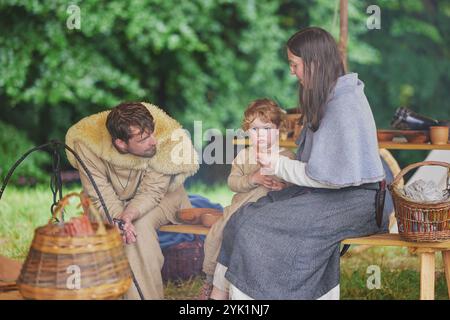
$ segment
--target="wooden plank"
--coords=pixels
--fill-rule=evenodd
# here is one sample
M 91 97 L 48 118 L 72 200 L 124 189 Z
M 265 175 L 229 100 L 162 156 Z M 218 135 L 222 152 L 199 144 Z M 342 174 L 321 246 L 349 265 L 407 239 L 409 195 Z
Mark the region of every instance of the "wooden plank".
M 288 140 L 280 140 L 279 145 L 280 147 L 291 148 L 297 148 L 297 145 L 295 144 L 295 140 L 291 139 L 286 139 Z M 249 145 L 249 139 L 245 138 L 237 139 L 233 139 L 233 144 L 236 145 Z
M 170 232 L 181 233 L 194 234 L 203 235 L 207 235 L 209 230 L 209 228 L 202 225 L 189 225 L 181 224 L 179 225 L 167 225 L 160 227 L 159 231 Z
M 346 239 L 342 241 L 342 244 L 370 245 L 373 246 L 392 246 L 407 247 L 420 248 L 443 249 L 450 249 L 450 241 L 440 242 L 412 242 L 406 241 L 401 239 L 399 234 L 375 234 L 377 235 L 366 236 L 368 237 L 352 238 Z
M 343 240 L 342 244 L 360 245 L 379 246 L 394 246 L 416 248 L 420 248 L 423 250 L 417 250 L 417 253 L 426 252 L 440 251 L 444 249 L 450 250 L 450 241 L 440 242 L 411 242 L 402 240 L 399 234 L 375 234 L 367 237 L 351 238 Z M 178 225 L 167 225 L 163 226 L 158 230 L 166 232 L 185 233 L 191 234 L 208 235 L 209 228 L 202 225 L 192 225 L 180 224 Z
M 19 292 L 15 281 L 13 282 L 8 282 L 0 281 L 0 300 L 23 300 L 23 298 Z
M 420 300 L 434 300 L 435 275 L 435 253 L 421 253 L 421 262 L 420 285 Z
M 378 144 L 379 148 L 391 149 L 400 150 L 450 150 L 450 144 L 441 145 L 437 145 L 428 143 L 416 143 L 400 142 L 390 141 L 388 142 L 379 142 Z M 292 138 L 285 140 L 280 140 L 279 145 L 286 148 L 296 148 L 297 146 Z M 234 139 L 232 144 L 241 145 L 248 145 L 249 143 L 248 139 Z
M 447 249 L 450 250 L 450 241 L 440 242 L 410 242 L 401 239 L 399 234 L 376 234 L 371 236 L 356 238 L 343 239 L 342 244 L 364 245 L 377 246 L 395 246 L 417 248 L 421 248 L 425 249 L 425 252 L 431 252 L 437 250 Z M 180 224 L 178 225 L 167 225 L 163 226 L 158 230 L 166 232 L 185 233 L 191 234 L 208 235 L 209 228 L 202 225 L 192 225 Z M 424 250 L 420 250 L 417 252 L 424 252 Z
M 450 251 L 442 251 L 442 254 L 445 272 L 447 286 L 449 298 L 450 298 Z
M 402 150 L 450 150 L 450 144 L 440 145 L 433 144 L 427 143 L 416 143 L 398 142 L 391 141 L 387 142 L 379 142 L 379 148 L 391 149 Z
M 24 300 L 24 299 L 18 290 L 14 290 L 16 291 L 2 292 L 0 292 L 0 300 Z

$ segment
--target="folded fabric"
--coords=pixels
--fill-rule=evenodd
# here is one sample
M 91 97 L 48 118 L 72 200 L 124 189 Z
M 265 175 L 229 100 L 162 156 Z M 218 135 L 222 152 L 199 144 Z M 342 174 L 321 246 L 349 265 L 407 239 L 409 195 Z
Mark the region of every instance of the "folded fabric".
M 443 201 L 449 199 L 449 196 L 447 192 L 443 191 L 438 187 L 434 181 L 425 181 L 420 179 L 407 186 L 403 190 L 404 194 L 409 198 L 416 201 L 430 202 L 437 201 Z

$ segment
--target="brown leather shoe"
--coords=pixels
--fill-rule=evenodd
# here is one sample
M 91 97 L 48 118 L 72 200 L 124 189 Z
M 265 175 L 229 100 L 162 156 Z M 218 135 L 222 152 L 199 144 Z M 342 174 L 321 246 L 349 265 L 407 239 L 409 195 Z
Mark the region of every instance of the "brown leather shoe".
M 182 209 L 178 211 L 177 212 L 177 216 L 178 220 L 184 223 L 189 224 L 202 224 L 201 217 L 202 215 L 207 213 L 210 214 L 214 214 L 216 215 L 221 214 L 221 211 L 211 208 L 185 208 L 187 209 Z
M 197 299 L 198 300 L 209 300 L 211 293 L 213 289 L 213 284 L 205 281 L 203 285 L 200 290 L 200 293 Z

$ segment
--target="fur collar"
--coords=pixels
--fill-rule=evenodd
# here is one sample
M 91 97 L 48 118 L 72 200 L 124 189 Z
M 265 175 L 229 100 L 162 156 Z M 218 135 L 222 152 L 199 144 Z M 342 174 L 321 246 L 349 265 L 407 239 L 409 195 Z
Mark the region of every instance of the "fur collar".
M 155 136 L 157 140 L 157 152 L 153 158 L 145 158 L 139 157 L 129 154 L 120 154 L 113 145 L 111 137 L 106 127 L 106 120 L 107 116 L 110 111 L 104 111 L 84 118 L 70 128 L 66 135 L 66 144 L 73 149 L 74 142 L 81 143 L 92 151 L 101 159 L 121 168 L 141 170 L 148 168 L 164 174 L 172 175 L 171 183 L 168 191 L 172 191 L 184 183 L 185 179 L 195 174 L 199 167 L 198 155 L 193 146 L 189 136 L 182 129 L 180 124 L 155 105 L 143 102 L 153 116 L 155 124 Z M 70 152 L 66 151 L 68 159 L 72 166 L 78 169 L 76 158 Z M 172 141 L 172 134 L 177 130 L 176 140 Z M 174 156 L 179 158 L 174 159 Z

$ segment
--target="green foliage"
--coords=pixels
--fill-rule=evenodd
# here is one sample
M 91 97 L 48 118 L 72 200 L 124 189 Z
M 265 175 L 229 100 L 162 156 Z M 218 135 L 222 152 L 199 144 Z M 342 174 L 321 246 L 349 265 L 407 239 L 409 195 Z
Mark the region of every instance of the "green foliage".
M 4 123 L 0 121 L 0 152 L 1 156 L 0 169 L 0 177 L 2 182 L 10 169 L 19 158 L 23 154 L 34 146 L 26 136 L 24 133 L 19 131 L 12 126 Z M 35 180 L 34 182 L 42 182 L 48 179 L 48 175 L 43 170 L 43 166 L 49 164 L 50 156 L 42 151 L 36 151 L 27 157 L 16 169 L 9 183 L 16 183 L 21 178 L 31 178 Z
M 38 3 L 28 2 L 4 1 L 0 8 L 1 26 L 10 31 L 0 37 L 0 46 L 6 49 L 0 52 L 0 72 L 3 76 L 0 83 L 0 95 L 8 102 L 1 108 L 15 114 L 32 113 L 30 118 L 1 114 L 5 118 L 14 122 L 19 127 L 37 134 L 37 138 L 44 140 L 51 137 L 62 138 L 68 127 L 83 116 L 112 106 L 123 100 L 146 100 L 160 105 L 177 117 L 188 128 L 206 112 L 211 115 L 205 123 L 208 127 L 224 128 L 238 126 L 245 106 L 252 100 L 260 96 L 276 96 L 290 107 L 296 104 L 295 81 L 289 82 L 287 65 L 283 58 L 283 44 L 294 29 L 284 31 L 280 26 L 280 18 L 277 14 L 280 5 L 278 1 L 259 2 L 255 1 L 185 1 L 181 2 L 150 0 L 125 2 L 119 1 L 89 1 L 77 2 L 81 11 L 81 30 L 69 30 L 66 26 L 68 3 L 62 1 Z M 46 118 L 53 124 L 44 130 L 38 126 Z M 283 73 L 282 82 L 275 74 Z
M 0 225 L 0 255 L 6 256 L 15 259 L 24 260 L 26 257 L 33 238 L 35 229 L 47 223 L 51 217 L 50 207 L 53 202 L 52 194 L 48 186 L 41 185 L 35 188 L 25 187 L 8 186 L 5 191 L 0 202 L 0 215 L 2 222 Z M 80 209 L 73 210 L 74 205 L 69 207 L 70 212 L 64 216 L 68 220 L 73 216 L 78 216 Z M 81 192 L 81 186 L 73 186 L 68 189 L 64 188 L 64 194 L 71 192 Z
M 106 109 L 126 100 L 146 100 L 161 106 L 191 131 L 195 120 L 202 120 L 204 129 L 214 127 L 220 129 L 239 127 L 244 109 L 250 101 L 262 97 L 275 98 L 285 109 L 297 106 L 297 82 L 289 73 L 283 46 L 291 34 L 303 27 L 313 25 L 325 28 L 339 38 L 339 1 L 275 0 L 202 0 L 180 1 L 167 0 L 101 1 L 28 1 L 2 0 L 0 4 L 0 29 L 5 30 L 0 37 L 0 120 L 26 132 L 36 144 L 54 138 L 63 139 L 68 128 L 84 116 Z M 376 2 L 381 10 L 381 30 L 368 30 L 366 8 L 373 3 L 368 1 L 349 1 L 349 41 L 348 46 L 349 70 L 358 73 L 366 85 L 365 89 L 379 128 L 388 128 L 395 109 L 400 106 L 408 106 L 418 112 L 440 119 L 450 119 L 448 93 L 450 69 L 449 35 L 450 5 L 447 1 L 413 0 L 407 2 L 386 0 Z M 71 14 L 67 10 L 72 3 L 80 7 L 81 28 L 71 30 L 65 25 Z M 401 165 L 420 159 L 418 154 L 408 153 L 409 161 L 402 153 Z

